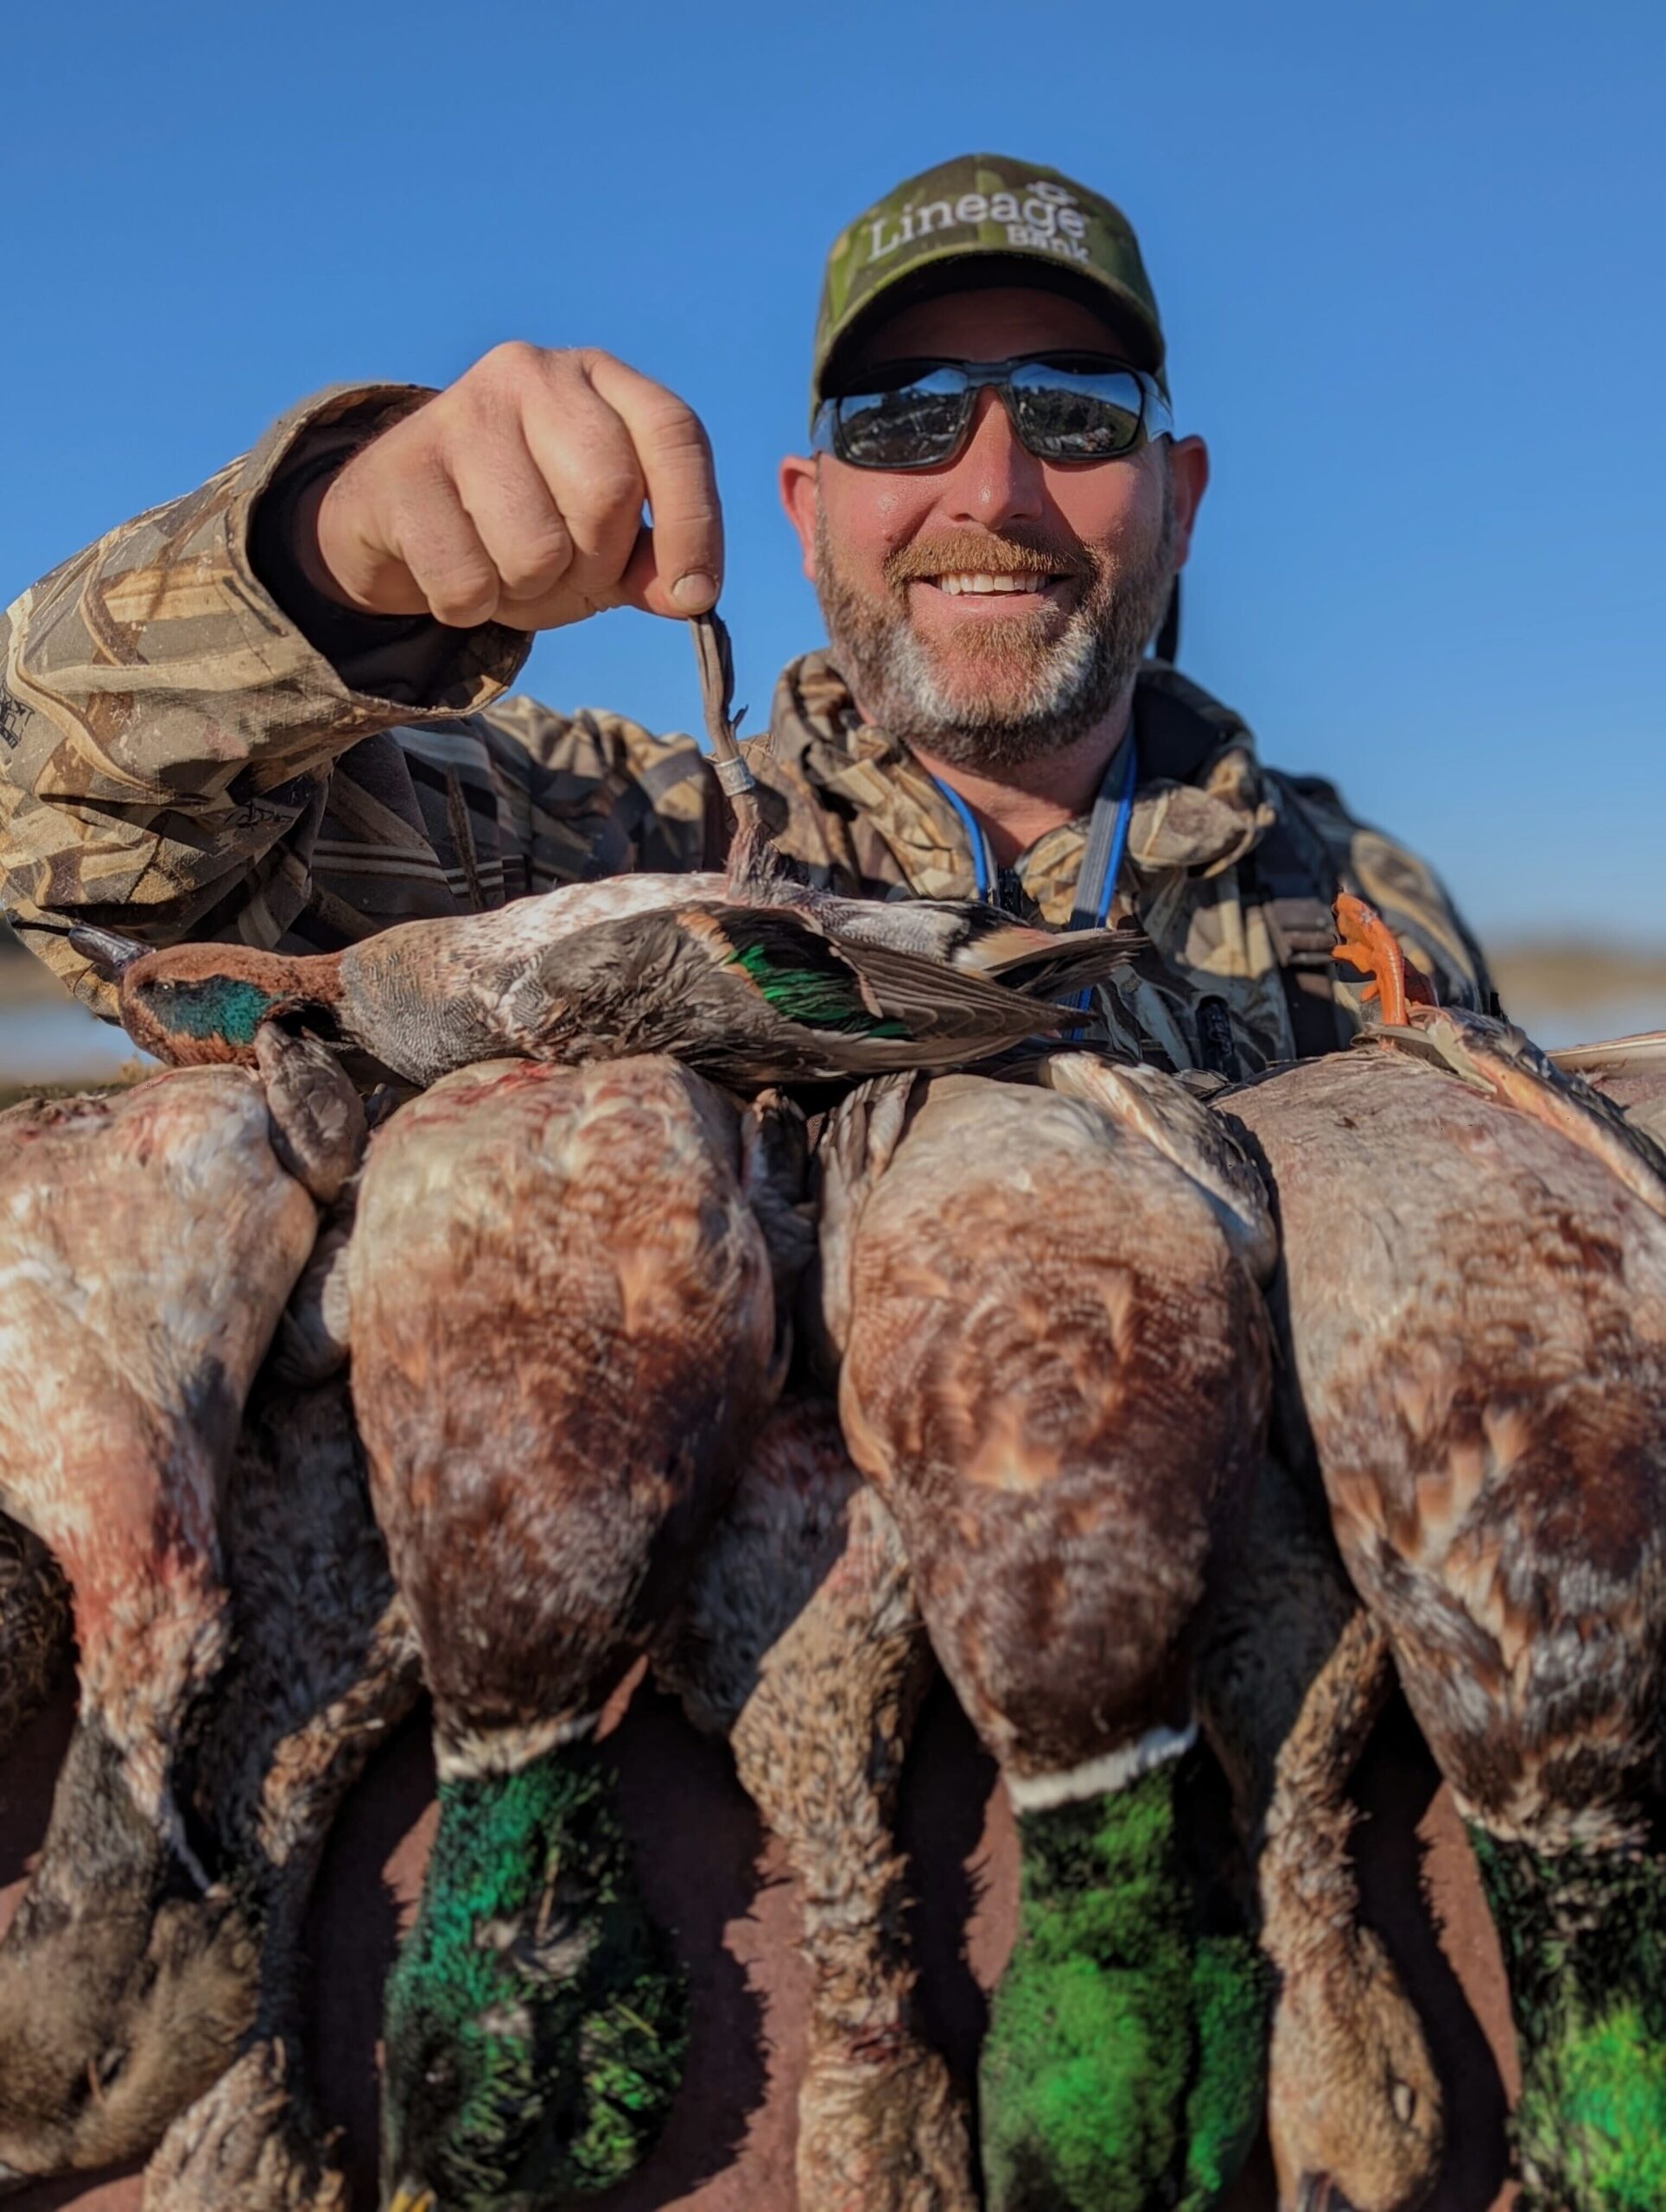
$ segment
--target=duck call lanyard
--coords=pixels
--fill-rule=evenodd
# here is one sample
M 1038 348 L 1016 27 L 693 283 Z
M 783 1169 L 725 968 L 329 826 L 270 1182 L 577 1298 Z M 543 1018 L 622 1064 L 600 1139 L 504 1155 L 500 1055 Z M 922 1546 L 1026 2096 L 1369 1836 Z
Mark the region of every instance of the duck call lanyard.
M 1128 844 L 1137 770 L 1137 749 L 1131 723 L 1124 745 L 1119 792 L 1112 791 L 1116 762 L 1114 755 L 1095 799 L 1068 927 L 1073 931 L 1103 927 Z M 961 822 L 970 843 L 977 899 L 988 900 L 998 877 L 985 832 L 964 799 L 947 784 L 933 777 L 935 785 Z M 1084 988 L 1075 1001 L 1078 1011 L 1085 1010 L 1091 1002 L 1091 988 Z

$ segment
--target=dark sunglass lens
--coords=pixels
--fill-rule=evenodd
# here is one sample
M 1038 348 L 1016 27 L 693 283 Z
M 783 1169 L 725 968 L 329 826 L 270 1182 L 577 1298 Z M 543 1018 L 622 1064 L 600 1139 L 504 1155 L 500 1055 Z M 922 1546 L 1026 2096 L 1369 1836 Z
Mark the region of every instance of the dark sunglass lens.
M 939 371 L 895 390 L 847 396 L 837 402 L 837 453 L 847 461 L 861 467 L 905 469 L 946 460 L 958 442 L 970 407 L 964 379 Z
M 1136 378 L 1121 371 L 1078 373 L 1040 363 L 1027 363 L 1014 371 L 1012 384 L 1017 426 L 1027 447 L 1041 457 L 1069 461 L 1094 461 L 1129 453 L 1140 436 L 1144 395 Z

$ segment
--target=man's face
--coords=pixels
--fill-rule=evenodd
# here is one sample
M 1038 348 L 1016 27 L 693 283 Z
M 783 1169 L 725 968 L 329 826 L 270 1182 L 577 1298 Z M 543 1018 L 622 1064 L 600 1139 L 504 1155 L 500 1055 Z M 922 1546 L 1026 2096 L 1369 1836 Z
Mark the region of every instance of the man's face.
M 835 658 L 866 718 L 944 761 L 992 772 L 1078 742 L 1119 712 L 1185 552 L 1205 467 L 1199 442 L 1162 442 L 1113 462 L 1070 465 L 1039 461 L 1020 443 L 998 393 L 982 391 L 965 448 L 944 468 L 899 473 L 856 468 L 827 455 L 784 463 L 782 486 L 827 623 Z M 894 361 L 932 357 L 986 360 L 1032 353 L 1116 350 L 1105 325 L 1086 306 L 1045 290 L 1015 288 L 947 296 L 907 306 L 867 334 L 849 365 L 854 377 Z

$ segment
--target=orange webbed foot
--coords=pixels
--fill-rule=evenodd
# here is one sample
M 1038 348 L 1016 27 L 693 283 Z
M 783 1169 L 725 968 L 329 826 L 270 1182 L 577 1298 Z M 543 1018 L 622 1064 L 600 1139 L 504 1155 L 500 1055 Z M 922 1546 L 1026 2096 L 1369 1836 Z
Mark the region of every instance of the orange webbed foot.
M 1362 899 L 1345 891 L 1338 895 L 1333 910 L 1340 940 L 1332 952 L 1333 960 L 1351 966 L 1371 978 L 1361 992 L 1362 1000 L 1376 1002 L 1383 1025 L 1405 1027 L 1408 1002 L 1433 1006 L 1438 1003 L 1431 980 L 1406 959 L 1395 937 L 1374 909 Z

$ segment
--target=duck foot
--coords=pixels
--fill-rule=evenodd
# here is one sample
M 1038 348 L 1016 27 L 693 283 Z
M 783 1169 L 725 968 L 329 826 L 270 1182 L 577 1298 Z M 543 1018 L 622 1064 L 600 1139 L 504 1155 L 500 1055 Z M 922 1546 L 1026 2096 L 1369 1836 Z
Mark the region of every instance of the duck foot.
M 811 2052 L 799 2094 L 797 2175 L 799 2212 L 978 2212 L 964 2102 L 940 2056 L 900 2031 L 880 2051 L 853 2052 L 849 2047 Z
M 270 1020 L 255 1033 L 255 1058 L 264 1081 L 274 1150 L 283 1165 L 321 1205 L 333 1205 L 362 1157 L 366 1139 L 366 1117 L 357 1091 L 330 1050 L 313 1037 L 292 1033 Z
M 982 2063 L 982 2148 L 989 2212 L 1141 2212 L 1160 2202 L 1196 2212 L 1217 2201 L 1246 2157 L 1262 2119 L 1269 1978 L 1250 1937 L 1203 1932 L 1179 1854 L 1175 1802 L 1180 1761 L 1170 1760 L 1119 1790 L 1019 1817 L 1021 1899 L 1018 1941 L 995 1995 Z
M 307 2128 L 294 2101 L 289 2051 L 281 2037 L 265 2037 L 251 2044 L 207 2094 L 174 2122 L 145 2169 L 142 2212 L 351 2212 L 347 2181 Z

